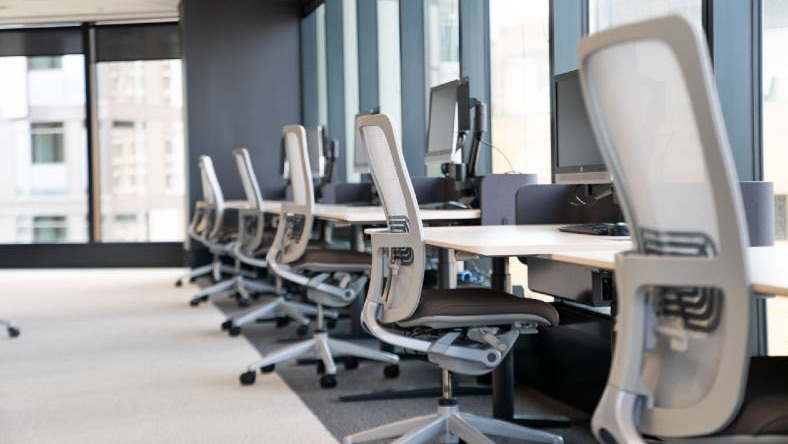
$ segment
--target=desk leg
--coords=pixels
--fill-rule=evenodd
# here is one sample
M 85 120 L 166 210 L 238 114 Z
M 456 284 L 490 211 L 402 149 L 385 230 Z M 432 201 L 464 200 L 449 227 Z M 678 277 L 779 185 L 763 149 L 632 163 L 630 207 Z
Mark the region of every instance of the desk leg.
M 438 255 L 439 288 L 448 289 L 457 288 L 456 259 L 454 250 L 441 248 L 439 251 Z
M 514 408 L 515 379 L 514 374 L 514 353 L 512 349 L 492 373 L 492 390 L 493 414 L 495 418 L 520 424 L 527 427 L 542 428 L 565 427 L 572 423 L 568 418 L 553 418 L 531 417 L 520 415 L 515 415 Z M 491 288 L 499 291 L 511 292 L 511 277 L 508 270 L 509 257 L 494 257 L 492 263 Z
M 496 369 L 492 373 L 492 384 L 493 416 L 498 419 L 511 420 L 514 418 L 514 366 L 513 351 L 507 355 Z M 492 262 L 491 288 L 500 291 L 509 291 L 511 286 L 511 278 L 508 269 L 509 257 L 493 257 Z
M 350 309 L 351 315 L 351 320 L 350 331 L 351 337 L 368 337 L 361 324 L 361 316 L 366 295 L 367 294 L 360 294 L 351 305 Z M 364 239 L 363 226 L 356 224 L 351 225 L 350 250 L 364 252 L 365 250 L 365 244 Z

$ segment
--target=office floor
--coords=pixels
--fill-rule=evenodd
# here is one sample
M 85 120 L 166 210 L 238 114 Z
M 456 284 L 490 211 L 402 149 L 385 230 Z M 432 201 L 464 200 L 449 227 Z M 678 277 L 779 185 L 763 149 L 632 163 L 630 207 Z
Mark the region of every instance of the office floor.
M 36 443 L 277 443 L 334 443 L 334 437 L 294 392 L 276 374 L 260 379 L 254 387 L 240 387 L 237 382 L 238 369 L 259 355 L 244 339 L 229 339 L 217 328 L 223 316 L 210 304 L 194 310 L 186 304 L 195 288 L 174 289 L 172 284 L 180 269 L 144 270 L 14 270 L 1 272 L 0 317 L 14 318 L 22 329 L 21 337 L 11 340 L 0 331 L 0 442 L 5 444 Z
M 400 376 L 395 379 L 385 379 L 382 374 L 383 364 L 364 362 L 356 370 L 345 370 L 342 364 L 338 364 L 337 387 L 330 390 L 320 389 L 315 365 L 278 364 L 276 368 L 279 375 L 338 439 L 345 435 L 379 425 L 414 416 L 433 413 L 437 406 L 437 398 L 432 398 L 346 403 L 337 402 L 340 396 L 362 393 L 375 390 L 413 388 L 430 386 L 438 387 L 441 375 L 435 366 L 421 361 L 410 360 L 402 362 Z M 553 429 L 564 437 L 566 443 L 596 443 L 589 431 L 587 415 L 540 394 L 524 388 L 518 388 L 517 399 L 517 413 L 541 416 L 563 416 L 572 418 L 574 422 L 570 428 Z M 257 323 L 244 328 L 244 336 L 262 353 L 272 350 L 295 338 L 295 327 L 276 328 L 272 323 Z M 461 397 L 459 401 L 461 410 L 491 417 L 492 398 L 488 396 Z M 235 302 L 226 297 L 215 298 L 215 304 L 228 314 L 239 310 Z M 236 379 L 250 361 L 236 364 L 233 373 Z M 347 321 L 341 321 L 332 334 L 347 331 Z M 258 374 L 256 385 L 267 381 L 271 374 L 264 375 Z M 376 346 L 375 340 L 365 340 L 367 346 Z M 242 337 L 231 338 L 227 340 L 245 342 Z M 509 443 L 514 441 L 495 440 L 499 443 Z M 473 383 L 472 378 L 463 382 Z

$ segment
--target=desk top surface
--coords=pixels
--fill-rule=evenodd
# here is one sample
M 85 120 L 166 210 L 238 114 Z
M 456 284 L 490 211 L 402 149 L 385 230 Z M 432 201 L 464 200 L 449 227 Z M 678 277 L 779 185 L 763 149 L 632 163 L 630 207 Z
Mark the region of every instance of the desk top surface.
M 747 249 L 753 291 L 758 293 L 788 296 L 788 246 L 776 246 L 774 247 L 752 247 Z M 604 269 L 613 269 L 616 251 L 606 251 L 582 252 L 571 252 L 552 254 L 551 258 L 558 261 Z M 617 251 L 624 251 L 624 247 Z
M 385 214 L 381 206 L 353 206 L 338 204 L 316 204 L 314 208 L 314 216 L 318 218 L 358 224 L 365 223 L 382 223 L 386 221 Z M 423 209 L 419 211 L 423 220 L 434 221 L 469 220 L 480 219 L 480 210 L 476 209 Z M 282 201 L 275 201 L 267 200 L 265 203 L 265 211 L 269 213 L 278 214 L 280 213 Z
M 424 239 L 427 244 L 437 247 L 452 249 L 485 256 L 520 256 L 537 255 L 576 251 L 618 251 L 631 247 L 630 237 L 595 236 L 562 232 L 557 229 L 562 225 L 504 225 L 498 226 L 488 225 L 484 226 L 431 227 L 424 228 Z

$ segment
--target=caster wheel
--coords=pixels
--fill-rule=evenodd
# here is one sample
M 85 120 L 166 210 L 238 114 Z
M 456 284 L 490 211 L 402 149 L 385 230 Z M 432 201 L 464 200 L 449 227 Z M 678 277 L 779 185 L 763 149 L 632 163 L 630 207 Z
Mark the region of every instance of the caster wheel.
M 195 277 L 191 277 L 189 280 L 190 283 L 194 283 L 195 282 L 197 278 Z
M 14 338 L 18 337 L 20 334 L 21 333 L 19 329 L 14 327 L 10 327 L 7 329 L 9 337 Z
M 326 320 L 326 325 L 328 329 L 332 329 L 336 328 L 337 324 L 337 320 L 333 318 L 329 318 L 327 319 Z
M 290 324 L 290 318 L 286 317 L 277 317 L 276 320 L 276 326 L 277 328 L 281 328 L 286 326 Z
M 255 384 L 256 376 L 255 372 L 251 371 L 244 372 L 246 373 L 241 374 L 239 379 L 241 384 L 244 385 L 251 385 Z
M 176 281 L 174 285 L 176 286 L 174 287 L 181 287 L 183 284 L 181 280 L 177 280 L 179 281 Z
M 275 369 L 275 364 L 273 364 L 268 366 L 262 367 L 260 369 L 261 373 L 263 373 L 264 374 L 273 372 Z
M 191 307 L 197 307 L 199 305 L 200 301 L 198 300 L 192 299 L 189 303 Z
M 398 364 L 391 364 L 393 365 L 388 365 L 384 367 L 384 376 L 388 379 L 390 379 L 398 377 L 400 373 L 400 370 Z
M 241 327 L 235 326 L 231 326 L 228 331 L 228 332 L 231 337 L 235 337 L 240 335 L 242 330 L 241 331 Z
M 307 335 L 309 328 L 309 326 L 307 325 L 302 325 L 300 326 L 299 326 L 296 332 L 299 337 L 303 337 Z
M 220 325 L 221 330 L 225 331 L 230 329 L 232 325 L 232 321 L 230 320 L 226 320 Z
M 242 297 L 237 299 L 237 306 L 241 308 L 245 308 L 250 306 L 251 304 L 250 299 L 247 297 Z
M 316 368 L 317 374 L 321 374 L 321 375 L 325 373 L 325 365 L 322 361 L 318 361 Z
M 360 363 L 358 359 L 356 358 L 348 357 L 344 362 L 344 368 L 348 370 L 353 370 L 358 368 Z
M 321 388 L 326 389 L 328 389 L 336 387 L 337 383 L 335 375 L 323 375 L 320 379 L 320 384 Z

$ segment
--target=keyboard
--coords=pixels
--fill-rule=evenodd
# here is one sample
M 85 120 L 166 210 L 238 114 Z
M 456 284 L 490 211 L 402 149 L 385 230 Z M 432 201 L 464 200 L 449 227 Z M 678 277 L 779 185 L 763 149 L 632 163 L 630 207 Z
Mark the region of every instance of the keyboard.
M 570 225 L 559 227 L 559 231 L 580 234 L 597 235 L 628 236 L 629 232 L 626 224 L 620 223 L 587 223 L 583 224 Z

